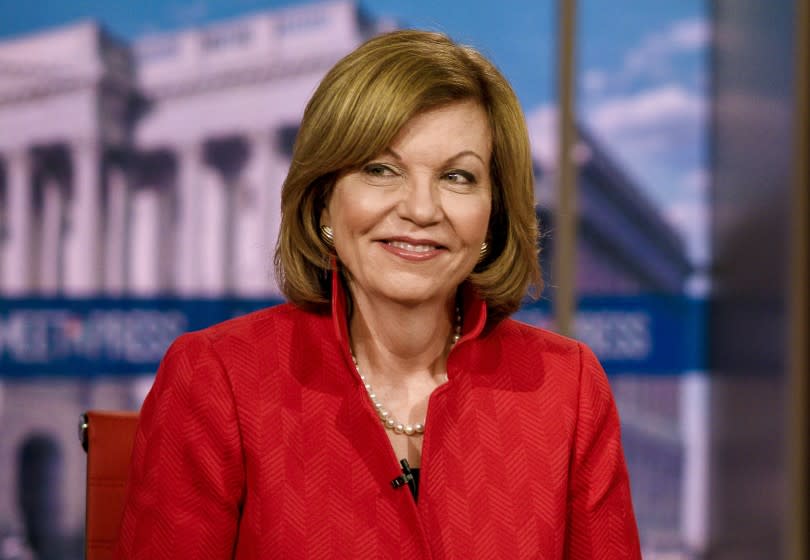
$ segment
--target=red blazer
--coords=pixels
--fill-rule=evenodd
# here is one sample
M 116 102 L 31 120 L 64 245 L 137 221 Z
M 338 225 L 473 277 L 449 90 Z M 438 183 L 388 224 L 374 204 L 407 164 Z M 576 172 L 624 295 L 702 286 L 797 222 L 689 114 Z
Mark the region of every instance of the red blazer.
M 141 412 L 117 557 L 144 559 L 298 559 L 337 558 L 525 559 L 640 559 L 638 538 L 620 440 L 619 421 L 606 377 L 591 351 L 576 341 L 508 319 L 484 334 L 485 304 L 471 295 L 465 301 L 463 337 L 450 352 L 447 365 L 449 381 L 431 394 L 424 440 L 418 505 L 406 488 L 394 489 L 390 482 L 400 474 L 398 460 L 351 363 L 342 293 L 336 293 L 331 316 L 305 312 L 288 303 L 180 337 L 167 352 Z

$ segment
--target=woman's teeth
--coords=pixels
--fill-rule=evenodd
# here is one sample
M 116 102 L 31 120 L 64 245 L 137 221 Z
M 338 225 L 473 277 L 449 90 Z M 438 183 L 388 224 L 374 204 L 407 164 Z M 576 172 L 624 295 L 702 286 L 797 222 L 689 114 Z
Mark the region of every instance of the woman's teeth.
M 389 244 L 394 247 L 413 252 L 422 253 L 431 251 L 436 249 L 436 247 L 432 245 L 415 245 L 408 243 L 400 241 L 390 241 Z

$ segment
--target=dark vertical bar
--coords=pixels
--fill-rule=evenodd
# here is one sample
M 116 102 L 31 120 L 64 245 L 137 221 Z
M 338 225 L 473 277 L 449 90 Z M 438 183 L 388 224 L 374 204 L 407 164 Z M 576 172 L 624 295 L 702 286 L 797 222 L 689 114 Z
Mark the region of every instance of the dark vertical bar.
M 558 140 L 557 185 L 558 202 L 554 219 L 555 223 L 553 270 L 553 282 L 556 288 L 553 299 L 556 330 L 568 336 L 573 333 L 574 314 L 576 306 L 576 269 L 577 207 L 577 171 L 573 157 L 573 149 L 576 143 L 575 110 L 575 78 L 576 0 L 560 0 L 558 4 L 559 19 L 558 66 Z
M 810 250 L 808 220 L 808 192 L 810 188 L 810 0 L 796 0 L 796 88 L 795 115 L 796 129 L 794 187 L 792 198 L 793 217 L 791 262 L 790 349 L 789 393 L 792 397 L 789 431 L 789 451 L 790 487 L 788 495 L 794 497 L 789 514 L 790 526 L 787 536 L 788 558 L 809 558 L 808 537 L 810 533 L 810 521 L 808 496 L 810 492 L 808 442 L 810 435 L 810 390 L 808 362 L 808 351 L 810 327 L 808 321 L 808 265 Z
M 807 124 L 797 122 L 796 63 L 798 0 L 716 0 L 711 2 L 713 21 L 711 128 L 711 187 L 712 289 L 708 319 L 710 386 L 710 478 L 709 557 L 714 558 L 789 558 L 787 546 L 793 540 L 795 488 L 790 477 L 793 437 L 788 430 L 794 397 L 791 393 L 792 322 L 794 267 L 795 212 L 794 173 L 797 130 Z

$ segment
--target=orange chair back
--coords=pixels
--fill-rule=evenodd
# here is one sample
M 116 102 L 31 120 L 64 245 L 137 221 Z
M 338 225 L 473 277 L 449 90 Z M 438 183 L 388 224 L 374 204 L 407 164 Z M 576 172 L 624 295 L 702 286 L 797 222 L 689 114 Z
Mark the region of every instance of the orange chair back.
M 123 510 L 126 484 L 138 418 L 137 412 L 100 411 L 89 411 L 82 415 L 81 434 L 82 443 L 87 453 L 86 514 L 85 555 L 86 560 L 106 560 L 112 558 L 112 553 L 118 537 Z

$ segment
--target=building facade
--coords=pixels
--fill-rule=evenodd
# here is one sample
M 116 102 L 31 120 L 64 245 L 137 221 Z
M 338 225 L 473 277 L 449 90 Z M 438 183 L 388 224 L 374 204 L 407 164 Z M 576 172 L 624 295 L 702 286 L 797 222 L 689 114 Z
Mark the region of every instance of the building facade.
M 130 45 L 113 40 L 96 22 L 87 22 L 0 43 L 0 217 L 4 234 L 0 243 L 0 293 L 7 295 L 203 295 L 278 296 L 270 266 L 279 222 L 280 186 L 286 174 L 295 133 L 305 103 L 328 68 L 367 37 L 386 28 L 386 22 L 369 23 L 353 2 L 337 1 L 255 15 L 204 28 L 149 37 Z

